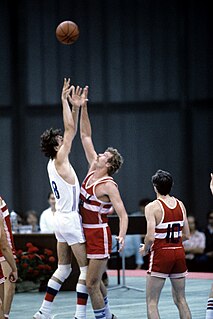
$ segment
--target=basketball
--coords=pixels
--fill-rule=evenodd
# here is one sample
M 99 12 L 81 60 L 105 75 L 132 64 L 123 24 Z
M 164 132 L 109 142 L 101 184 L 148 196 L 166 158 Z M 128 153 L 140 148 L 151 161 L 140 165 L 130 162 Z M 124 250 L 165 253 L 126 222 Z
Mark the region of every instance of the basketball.
M 78 39 L 79 35 L 79 29 L 76 23 L 75 23 L 71 21 L 63 21 L 57 26 L 56 31 L 56 37 L 60 43 L 68 45 L 72 44 Z

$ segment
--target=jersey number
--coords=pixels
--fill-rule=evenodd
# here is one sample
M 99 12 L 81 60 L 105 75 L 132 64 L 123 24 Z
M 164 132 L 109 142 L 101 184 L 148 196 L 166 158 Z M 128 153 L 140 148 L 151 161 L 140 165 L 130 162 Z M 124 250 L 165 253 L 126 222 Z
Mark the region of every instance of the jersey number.
M 52 182 L 53 193 L 54 192 L 56 198 L 59 199 L 60 197 L 59 191 L 58 191 L 56 183 L 53 181 Z
M 174 225 L 173 223 L 171 227 L 171 224 L 168 224 L 167 231 L 166 241 L 171 243 L 178 243 L 180 239 L 180 224 L 178 223 L 174 223 Z

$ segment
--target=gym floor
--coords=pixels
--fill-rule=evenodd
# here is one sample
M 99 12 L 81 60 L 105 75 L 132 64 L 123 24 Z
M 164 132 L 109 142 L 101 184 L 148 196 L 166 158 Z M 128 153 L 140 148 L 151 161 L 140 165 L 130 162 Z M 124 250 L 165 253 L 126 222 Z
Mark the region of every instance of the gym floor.
M 121 270 L 120 286 L 118 284 L 117 275 L 117 271 L 113 270 L 109 270 L 107 271 L 109 278 L 109 290 L 108 295 L 110 302 L 111 311 L 120 319 L 127 319 L 131 318 L 138 319 L 147 319 L 146 310 L 145 292 L 146 272 L 143 270 L 126 270 L 124 275 Z M 211 285 L 213 278 L 213 273 L 189 273 L 186 282 L 186 296 L 192 315 L 192 319 L 205 319 L 205 314 L 206 306 Z M 44 293 L 35 292 L 21 293 L 16 293 L 14 299 L 10 316 L 10 319 L 32 319 L 33 314 L 38 310 L 43 300 Z M 70 292 L 60 291 L 54 301 L 52 314 L 54 319 L 72 319 L 75 311 L 76 293 L 72 291 Z M 179 318 L 177 309 L 172 300 L 170 281 L 167 279 L 160 298 L 159 306 L 160 316 L 164 319 Z M 93 319 L 94 317 L 90 302 L 89 300 L 87 311 L 87 319 Z M 133 288 L 143 289 L 142 291 L 138 291 Z M 110 288 L 117 288 L 111 290 Z

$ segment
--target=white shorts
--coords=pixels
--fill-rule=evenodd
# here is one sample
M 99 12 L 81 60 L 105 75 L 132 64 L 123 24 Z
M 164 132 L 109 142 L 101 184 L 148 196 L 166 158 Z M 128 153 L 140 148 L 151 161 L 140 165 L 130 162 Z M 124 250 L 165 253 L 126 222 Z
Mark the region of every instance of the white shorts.
M 54 217 L 54 223 L 55 235 L 58 242 L 66 242 L 69 246 L 78 243 L 83 243 L 86 241 L 84 235 L 81 221 L 81 217 L 78 212 L 63 213 L 61 212 L 55 212 Z

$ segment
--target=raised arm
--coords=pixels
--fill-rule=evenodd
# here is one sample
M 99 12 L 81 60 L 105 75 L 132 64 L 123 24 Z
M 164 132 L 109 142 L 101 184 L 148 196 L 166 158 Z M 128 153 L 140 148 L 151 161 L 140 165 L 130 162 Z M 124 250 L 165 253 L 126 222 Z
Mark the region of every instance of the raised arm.
M 62 89 L 61 98 L 63 113 L 64 133 L 63 139 L 63 143 L 58 152 L 56 160 L 57 164 L 59 164 L 63 163 L 66 158 L 67 160 L 71 149 L 72 142 L 76 133 L 76 126 L 73 119 L 72 112 L 69 105 L 68 101 L 68 97 L 73 87 L 70 86 L 70 79 L 64 79 L 64 84 Z
M 118 189 L 116 185 L 114 183 L 110 182 L 104 184 L 106 193 L 108 196 L 119 218 L 119 234 L 117 238 L 118 242 L 119 240 L 120 247 L 119 251 L 121 251 L 123 249 L 125 241 L 125 238 L 128 226 L 128 216 L 122 200 Z
M 85 153 L 87 160 L 91 169 L 92 164 L 97 157 L 97 153 L 95 151 L 92 139 L 92 133 L 91 124 L 89 119 L 87 105 L 88 87 L 85 87 L 83 93 L 84 97 L 85 95 L 84 103 L 82 104 L 80 122 L 80 134 L 82 143 Z

